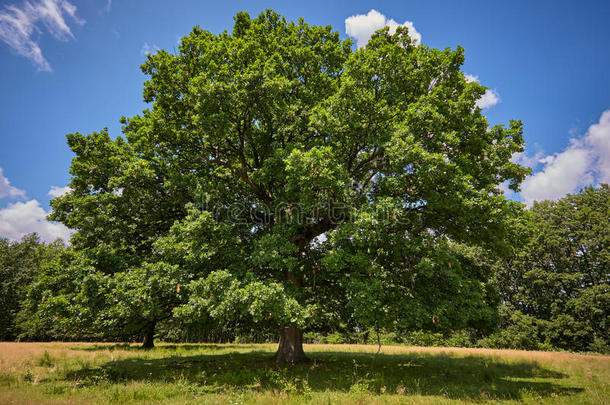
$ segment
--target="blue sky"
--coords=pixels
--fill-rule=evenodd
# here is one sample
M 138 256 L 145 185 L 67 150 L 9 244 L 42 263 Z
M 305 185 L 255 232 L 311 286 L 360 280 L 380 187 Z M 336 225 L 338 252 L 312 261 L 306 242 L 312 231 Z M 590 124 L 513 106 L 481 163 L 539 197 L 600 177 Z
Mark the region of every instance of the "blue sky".
M 536 173 L 524 183 L 522 193 L 511 197 L 530 203 L 534 200 L 558 198 L 584 185 L 610 181 L 610 111 L 610 73 L 610 2 L 524 1 L 497 2 L 483 1 L 338 1 L 334 2 L 234 1 L 46 0 L 0 0 L 0 237 L 18 238 L 26 232 L 39 231 L 45 239 L 68 235 L 65 229 L 44 219 L 49 199 L 69 183 L 68 169 L 72 155 L 66 144 L 65 135 L 72 132 L 88 133 L 108 127 L 114 136 L 120 133 L 119 117 L 136 115 L 147 106 L 142 101 L 142 84 L 146 77 L 138 70 L 147 53 L 160 49 L 175 50 L 179 39 L 197 25 L 214 33 L 231 29 L 234 15 L 243 9 L 254 15 L 269 7 L 292 20 L 302 16 L 309 24 L 332 25 L 346 39 L 349 33 L 360 43 L 365 43 L 369 32 L 381 25 L 405 24 L 415 29 L 424 45 L 440 48 L 462 46 L 467 50 L 464 71 L 490 88 L 481 104 L 491 124 L 506 123 L 511 119 L 524 120 L 527 153 L 513 158 L 534 167 Z

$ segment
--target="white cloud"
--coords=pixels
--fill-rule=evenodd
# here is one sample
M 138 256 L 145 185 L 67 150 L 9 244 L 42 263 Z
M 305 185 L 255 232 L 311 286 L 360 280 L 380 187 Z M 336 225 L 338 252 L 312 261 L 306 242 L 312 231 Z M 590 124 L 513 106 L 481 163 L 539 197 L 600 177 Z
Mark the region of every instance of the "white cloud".
M 487 89 L 481 98 L 477 99 L 476 106 L 483 109 L 489 108 L 499 103 L 500 99 L 499 95 L 496 91 L 491 89 Z
M 525 152 L 518 152 L 513 154 L 510 161 L 532 169 L 539 165 L 541 163 L 545 163 L 545 159 L 543 155 L 542 151 L 539 150 L 534 156 L 530 156 Z M 518 197 L 518 194 L 509 188 L 509 181 L 505 181 L 499 185 L 499 188 L 502 192 L 507 198 L 514 198 Z
M 389 19 L 379 12 L 373 9 L 372 9 L 365 15 L 356 15 L 348 17 L 345 21 L 345 27 L 347 35 L 355 39 L 358 48 L 365 46 L 374 32 L 386 26 L 390 27 L 390 33 L 394 33 L 399 26 L 403 26 L 407 27 L 410 36 L 418 46 L 421 41 L 421 35 L 415 28 L 411 21 L 406 21 L 402 24 L 397 23 L 394 19 Z
M 606 183 L 610 182 L 610 109 L 602 114 L 598 123 L 590 126 L 586 134 L 580 138 L 572 138 L 568 147 L 562 152 L 547 156 L 539 160 L 544 166 L 541 171 L 537 172 L 525 179 L 522 185 L 521 197 L 527 205 L 531 205 L 534 201 L 548 200 L 555 200 L 564 196 L 569 193 L 575 192 L 582 187 L 596 182 Z
M 155 53 L 161 49 L 155 44 L 152 45 L 152 46 L 145 42 L 141 49 L 140 53 L 142 56 L 146 56 L 150 54 Z
M 68 193 L 72 190 L 69 186 L 62 187 L 56 186 L 52 186 L 48 193 L 48 195 L 52 196 L 54 198 L 62 196 Z
M 479 82 L 479 80 L 478 76 L 472 75 L 465 73 L 464 73 L 466 81 L 469 82 Z
M 112 4 L 112 0 L 107 0 L 106 5 L 106 11 L 108 14 L 111 10 Z
M 0 166 L 0 199 L 8 197 L 15 198 L 25 198 L 25 191 L 22 190 L 15 187 L 11 186 L 9 181 L 3 174 L 3 170 Z
M 58 238 L 68 241 L 72 232 L 62 224 L 49 221 L 45 218 L 48 214 L 41 206 L 37 200 L 30 200 L 26 202 L 18 202 L 11 204 L 0 210 L 0 237 L 17 240 L 30 233 L 36 232 L 43 241 L 50 242 Z
M 25 235 L 31 233 L 36 232 L 42 240 L 49 242 L 53 241 L 58 238 L 68 241 L 72 232 L 62 224 L 48 221 L 46 217 L 48 214 L 41 206 L 37 200 L 30 200 L 12 203 L 5 207 L 0 209 L 0 238 L 6 238 L 14 240 L 19 240 Z M 0 168 L 0 198 L 8 197 L 17 198 L 26 198 L 25 191 L 16 188 L 10 185 L 9 180 L 2 174 L 2 168 Z M 48 194 L 54 197 L 56 197 L 70 191 L 70 187 L 57 187 L 53 186 Z
M 44 57 L 38 43 L 32 38 L 34 33 L 40 33 L 43 25 L 56 40 L 66 41 L 74 37 L 64 18 L 64 14 L 68 15 L 76 23 L 82 25 L 85 21 L 76 16 L 76 7 L 67 0 L 39 0 L 34 2 L 26 1 L 19 7 L 13 4 L 5 6 L 0 12 L 0 39 L 20 55 L 32 60 L 41 71 L 52 71 L 51 66 Z
M 500 102 L 500 97 L 497 91 L 488 88 L 481 98 L 477 99 L 476 106 L 482 109 L 490 108 Z M 467 74 L 465 73 L 466 80 L 469 82 L 479 82 L 478 76 Z
M 599 176 L 599 182 L 604 183 L 610 183 L 610 110 L 606 110 L 602 114 L 598 123 L 593 125 L 590 127 L 586 136 L 586 141 L 597 158 L 595 169 Z
M 549 157 L 544 158 L 542 151 L 538 151 L 534 156 L 530 156 L 525 152 L 520 152 L 513 154 L 510 160 L 514 163 L 517 163 L 523 166 L 533 168 L 540 163 L 546 163 L 546 159 Z
M 500 191 L 506 196 L 508 197 L 512 195 L 514 193 L 509 187 L 509 182 L 507 181 L 505 181 L 501 183 L 500 182 L 499 187 Z
M 575 191 L 576 189 L 592 182 L 593 178 L 589 171 L 592 157 L 589 150 L 577 144 L 573 144 L 566 150 L 554 156 L 548 156 L 544 161 L 545 165 L 542 170 L 525 179 L 522 185 L 521 197 L 529 207 L 534 201 L 549 200 L 554 200 L 562 197 L 568 193 Z

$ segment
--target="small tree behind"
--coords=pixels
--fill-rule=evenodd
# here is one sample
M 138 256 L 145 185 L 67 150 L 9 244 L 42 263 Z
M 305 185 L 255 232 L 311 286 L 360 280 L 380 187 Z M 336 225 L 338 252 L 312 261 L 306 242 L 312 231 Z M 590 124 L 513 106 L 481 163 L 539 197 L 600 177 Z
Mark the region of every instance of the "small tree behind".
M 562 349 L 584 351 L 610 351 L 610 238 L 610 188 L 606 183 L 595 187 L 586 187 L 579 193 L 569 195 L 557 201 L 536 202 L 530 209 L 532 234 L 528 244 L 516 255 L 506 260 L 497 275 L 497 284 L 504 300 L 512 310 L 535 320 L 538 340 Z

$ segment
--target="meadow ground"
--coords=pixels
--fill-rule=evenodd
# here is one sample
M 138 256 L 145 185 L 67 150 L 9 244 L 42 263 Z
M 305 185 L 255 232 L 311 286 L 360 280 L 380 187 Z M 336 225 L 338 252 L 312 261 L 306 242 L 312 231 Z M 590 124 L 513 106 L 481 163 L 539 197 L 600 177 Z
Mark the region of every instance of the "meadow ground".
M 375 357 L 376 346 L 354 345 L 306 345 L 305 350 L 311 362 L 293 366 L 277 366 L 271 359 L 277 345 L 265 344 L 160 344 L 152 350 L 144 350 L 135 345 L 80 343 L 0 343 L 0 404 L 57 404 L 156 403 L 173 404 L 256 403 L 303 403 L 326 404 L 347 403 L 402 404 L 514 403 L 525 404 L 610 404 L 610 356 L 579 355 L 566 353 L 534 352 L 502 350 L 384 346 L 380 354 Z

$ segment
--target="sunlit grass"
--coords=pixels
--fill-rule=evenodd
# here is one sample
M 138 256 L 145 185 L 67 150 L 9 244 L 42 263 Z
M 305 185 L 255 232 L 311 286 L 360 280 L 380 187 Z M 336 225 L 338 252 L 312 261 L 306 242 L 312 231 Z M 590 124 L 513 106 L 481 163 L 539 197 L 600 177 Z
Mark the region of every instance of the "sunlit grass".
M 0 404 L 149 403 L 181 404 L 186 403 L 398 403 L 431 404 L 456 403 L 532 403 L 597 404 L 610 403 L 610 356 L 588 356 L 565 353 L 533 352 L 502 350 L 384 346 L 379 356 L 375 356 L 377 346 L 355 345 L 306 345 L 305 349 L 311 362 L 292 366 L 278 366 L 271 360 L 276 345 L 234 344 L 161 344 L 151 350 L 144 350 L 135 345 L 78 343 L 0 343 Z

